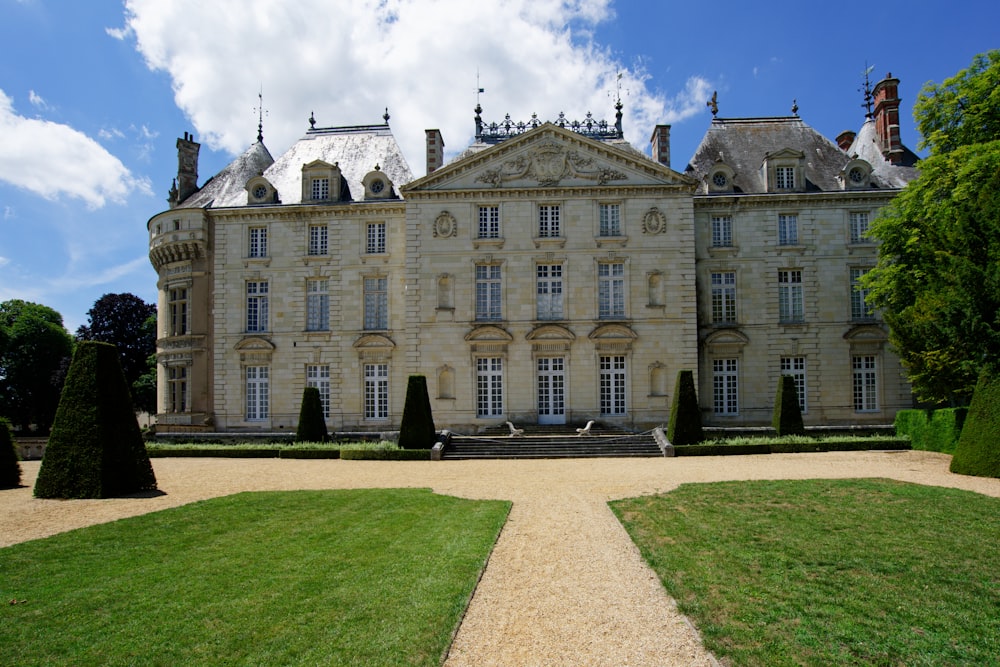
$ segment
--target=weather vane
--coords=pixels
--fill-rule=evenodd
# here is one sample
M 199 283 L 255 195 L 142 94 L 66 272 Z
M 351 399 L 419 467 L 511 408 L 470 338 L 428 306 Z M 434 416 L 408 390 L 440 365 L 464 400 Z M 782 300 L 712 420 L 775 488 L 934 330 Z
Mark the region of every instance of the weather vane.
M 713 91 L 713 94 L 710 100 L 706 102 L 706 106 L 710 107 L 714 119 L 718 112 L 717 95 L 717 91 Z
M 870 82 L 870 74 L 874 69 L 875 65 L 868 66 L 866 60 L 866 68 L 863 74 L 864 80 L 864 84 L 863 88 L 858 88 L 859 92 L 863 92 L 865 102 L 861 105 L 866 109 L 866 119 L 872 119 L 872 92 Z
M 476 94 L 477 108 L 480 102 L 479 96 L 485 92 L 484 88 L 480 85 L 480 72 L 477 66 L 477 77 Z
M 258 96 L 259 102 L 258 106 L 254 110 L 258 112 L 258 132 L 257 141 L 262 142 L 263 138 L 262 131 L 263 117 L 269 113 L 263 108 L 262 95 L 262 84 L 261 84 Z

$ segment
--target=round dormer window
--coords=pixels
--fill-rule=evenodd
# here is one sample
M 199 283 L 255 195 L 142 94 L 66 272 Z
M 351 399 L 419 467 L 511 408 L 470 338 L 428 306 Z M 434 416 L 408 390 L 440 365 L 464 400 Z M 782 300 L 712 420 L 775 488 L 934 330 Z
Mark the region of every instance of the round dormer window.
M 267 194 L 267 190 L 266 186 L 262 185 L 258 185 L 253 189 L 253 193 L 254 198 L 259 200 L 264 198 Z
M 372 193 L 376 194 L 380 194 L 384 190 L 385 186 L 385 182 L 380 179 L 374 179 L 370 184 L 370 189 Z
M 728 183 L 728 179 L 725 173 L 720 171 L 715 173 L 712 178 L 713 184 L 718 188 L 725 188 Z
M 859 167 L 855 167 L 850 170 L 848 175 L 850 180 L 852 184 L 859 185 L 864 183 L 866 176 L 865 171 Z

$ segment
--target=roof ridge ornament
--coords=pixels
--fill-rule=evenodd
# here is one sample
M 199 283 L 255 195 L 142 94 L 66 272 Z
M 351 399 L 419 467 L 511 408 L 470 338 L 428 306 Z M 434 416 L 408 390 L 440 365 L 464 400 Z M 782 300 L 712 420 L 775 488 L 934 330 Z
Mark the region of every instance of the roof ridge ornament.
M 710 100 L 706 102 L 706 106 L 710 107 L 714 119 L 718 115 L 717 91 L 713 91 L 713 94 Z
M 262 129 L 263 125 L 263 116 L 268 115 L 268 111 L 263 108 L 262 95 L 262 85 L 261 83 L 258 95 L 259 101 L 258 105 L 254 110 L 258 112 L 258 130 L 257 141 L 262 143 L 263 139 Z

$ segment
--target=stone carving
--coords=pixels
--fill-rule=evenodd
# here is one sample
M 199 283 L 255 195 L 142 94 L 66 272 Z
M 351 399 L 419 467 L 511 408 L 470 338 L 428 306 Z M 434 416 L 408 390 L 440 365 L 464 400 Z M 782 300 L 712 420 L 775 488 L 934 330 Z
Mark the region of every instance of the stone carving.
M 644 215 L 642 227 L 644 233 L 653 235 L 665 233 L 666 229 L 666 216 L 654 206 Z
M 564 179 L 573 177 L 591 180 L 603 185 L 613 181 L 626 179 L 627 175 L 609 167 L 597 164 L 596 159 L 581 154 L 575 151 L 568 151 L 558 143 L 550 142 L 536 148 L 526 155 L 516 157 L 503 163 L 500 167 L 484 171 L 476 180 L 498 188 L 506 181 L 526 179 L 536 181 L 541 186 L 550 186 L 557 185 Z
M 435 220 L 433 227 L 433 236 L 439 238 L 447 238 L 454 237 L 457 233 L 457 220 L 447 211 L 442 211 Z

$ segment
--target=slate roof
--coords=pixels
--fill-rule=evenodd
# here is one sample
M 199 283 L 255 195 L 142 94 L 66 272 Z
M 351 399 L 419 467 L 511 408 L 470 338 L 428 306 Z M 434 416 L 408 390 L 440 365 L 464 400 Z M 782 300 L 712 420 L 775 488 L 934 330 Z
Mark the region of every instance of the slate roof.
M 393 183 L 396 193 L 400 186 L 413 179 L 413 175 L 388 125 L 370 125 L 332 128 L 313 128 L 274 161 L 262 142 L 258 142 L 203 185 L 200 190 L 181 203 L 181 207 L 238 207 L 247 205 L 247 193 L 244 187 L 248 179 L 261 173 L 276 188 L 281 204 L 301 204 L 301 170 L 303 165 L 319 160 L 338 165 L 349 189 L 357 199 L 363 193 L 362 178 L 377 165 Z
M 866 161 L 873 166 L 873 178 L 881 187 L 896 188 L 901 188 L 917 177 L 918 173 L 916 167 L 919 157 L 909 149 L 903 146 L 903 157 L 899 165 L 895 165 L 884 159 L 879 146 L 879 140 L 875 120 L 868 119 L 856 136 L 852 144 L 847 150 L 848 156 L 858 158 Z

